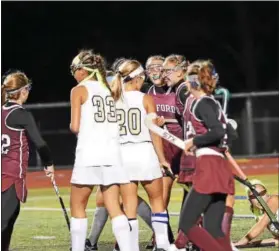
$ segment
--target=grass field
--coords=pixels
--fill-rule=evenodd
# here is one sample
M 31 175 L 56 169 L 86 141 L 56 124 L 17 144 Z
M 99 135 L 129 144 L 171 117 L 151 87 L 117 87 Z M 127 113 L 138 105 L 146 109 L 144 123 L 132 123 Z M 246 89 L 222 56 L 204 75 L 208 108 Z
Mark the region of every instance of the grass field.
M 69 233 L 62 213 L 59 202 L 53 190 L 54 189 L 33 189 L 29 191 L 28 202 L 21 207 L 21 212 L 16 224 L 14 233 L 12 239 L 12 251 L 46 250 L 53 251 L 69 250 Z M 254 219 L 234 219 L 232 227 L 232 240 L 235 241 L 244 235 L 254 223 Z M 101 236 L 99 246 L 99 251 L 108 251 L 113 249 L 114 238 L 111 229 L 109 220 Z M 181 204 L 182 189 L 176 184 L 172 193 L 171 202 L 169 208 L 169 212 L 179 212 Z M 271 193 L 278 193 L 278 175 L 263 175 L 261 176 L 255 176 L 255 178 L 261 179 L 266 185 Z M 144 222 L 140 221 L 140 240 L 143 251 L 144 245 L 150 240 L 151 232 Z M 247 200 L 237 200 L 235 207 L 235 214 L 250 214 Z M 66 207 L 69 207 L 69 188 L 59 188 L 65 203 Z M 176 232 L 178 223 L 178 216 L 171 216 L 171 223 L 174 232 Z M 236 184 L 236 195 L 245 195 L 242 185 Z M 95 193 L 93 193 L 90 200 L 88 208 L 95 209 Z M 255 248 L 251 249 L 244 249 L 253 251 L 264 250 L 278 250 L 278 248 Z M 93 211 L 88 212 L 89 224 L 89 228 L 93 217 Z M 145 192 L 141 189 L 138 193 L 144 198 L 146 198 Z M 48 236 L 54 239 L 38 239 L 38 236 Z M 260 237 L 271 237 L 270 233 L 266 232 Z

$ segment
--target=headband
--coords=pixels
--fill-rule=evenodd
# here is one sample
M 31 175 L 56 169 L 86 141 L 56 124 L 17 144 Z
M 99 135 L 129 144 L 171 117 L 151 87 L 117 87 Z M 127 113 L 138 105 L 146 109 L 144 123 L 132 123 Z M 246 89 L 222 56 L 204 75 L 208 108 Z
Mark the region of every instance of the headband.
M 122 81 L 125 83 L 128 82 L 137 76 L 145 72 L 144 71 L 144 70 L 142 66 L 140 66 L 137 68 L 128 75 L 124 77 L 122 77 Z

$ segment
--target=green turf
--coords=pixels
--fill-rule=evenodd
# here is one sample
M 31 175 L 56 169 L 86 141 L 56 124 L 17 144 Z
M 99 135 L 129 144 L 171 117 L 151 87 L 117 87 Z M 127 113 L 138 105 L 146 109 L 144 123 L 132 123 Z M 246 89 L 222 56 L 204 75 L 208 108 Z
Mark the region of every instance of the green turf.
M 22 210 L 25 208 L 60 208 L 59 202 L 53 190 L 53 189 L 35 189 L 29 191 L 28 202 L 24 205 L 16 224 L 14 234 L 12 240 L 12 251 L 27 250 L 44 250 L 57 251 L 69 249 L 69 235 L 65 220 L 61 211 L 30 211 Z M 235 241 L 242 237 L 255 222 L 251 219 L 234 219 L 232 227 L 232 240 Z M 107 251 L 112 250 L 114 238 L 111 229 L 110 222 L 108 222 L 101 236 L 99 246 L 99 251 Z M 179 212 L 181 203 L 182 193 L 182 189 L 176 184 L 171 197 L 171 202 L 169 208 L 169 212 Z M 267 186 L 271 193 L 278 193 L 278 176 L 274 175 L 267 175 L 255 178 L 261 179 Z M 151 236 L 151 232 L 144 222 L 140 221 L 140 240 L 143 251 L 144 246 L 149 240 Z M 237 200 L 235 207 L 235 214 L 250 214 L 247 202 Z M 60 191 L 65 203 L 66 207 L 69 207 L 69 188 L 61 188 Z M 178 224 L 178 216 L 171 216 L 171 224 L 175 232 Z M 93 193 L 89 203 L 88 209 L 95 209 L 95 193 Z M 53 236 L 56 238 L 51 240 L 40 240 L 34 239 L 34 236 Z M 237 184 L 236 191 L 236 195 L 245 195 L 244 188 Z M 269 250 L 276 250 L 276 248 L 255 248 L 251 249 L 244 249 L 248 251 Z M 94 213 L 88 212 L 89 224 L 89 228 Z M 139 193 L 143 198 L 147 198 L 145 193 L 141 188 Z M 269 238 L 272 236 L 266 231 L 262 237 Z

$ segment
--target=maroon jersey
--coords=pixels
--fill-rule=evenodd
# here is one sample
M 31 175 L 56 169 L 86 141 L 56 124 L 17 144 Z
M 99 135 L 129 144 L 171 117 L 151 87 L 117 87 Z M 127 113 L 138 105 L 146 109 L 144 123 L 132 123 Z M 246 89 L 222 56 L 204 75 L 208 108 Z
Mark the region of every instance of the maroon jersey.
M 217 193 L 234 194 L 234 182 L 233 178 L 232 171 L 229 166 L 228 162 L 225 158 L 223 154 L 227 147 L 226 143 L 227 141 L 227 135 L 226 133 L 221 141 L 209 146 L 201 147 L 196 150 L 196 168 L 195 173 L 193 177 L 193 186 L 197 192 L 208 194 Z M 202 121 L 197 118 L 195 114 L 195 110 L 200 101 L 206 98 L 212 99 L 216 104 L 219 108 L 219 114 L 218 119 L 222 124 L 224 129 L 228 128 L 227 127 L 226 118 L 219 104 L 213 97 L 203 96 L 196 101 L 191 110 L 188 111 L 189 126 L 192 127 L 190 131 L 197 135 L 201 135 L 206 134 L 208 130 Z M 191 132 L 187 135 L 191 136 Z
M 180 166 L 180 170 L 178 178 L 178 182 L 181 183 L 191 183 L 192 181 L 195 170 L 196 162 L 196 157 L 194 156 L 187 156 L 183 150 L 183 152 L 181 157 Z M 196 99 L 193 95 L 191 95 L 187 97 L 183 113 L 183 120 L 184 136 L 184 140 L 186 140 L 194 137 L 195 135 L 195 131 L 194 131 L 192 126 L 191 125 L 191 118 L 192 114 L 191 112 L 191 108 L 193 104 Z
M 190 131 L 194 132 L 192 133 L 196 135 L 201 135 L 207 133 L 208 130 L 202 121 L 198 119 L 195 115 L 195 110 L 200 101 L 204 98 L 212 99 L 215 102 L 219 108 L 219 114 L 218 118 L 222 125 L 225 130 L 227 129 L 227 123 L 225 115 L 223 112 L 219 102 L 214 99 L 213 97 L 207 96 L 203 96 L 196 101 L 192 108 L 192 113 L 190 110 L 189 123 L 188 121 L 189 131 Z M 228 138 L 227 131 L 224 136 L 217 146 L 210 146 L 208 147 L 212 149 L 219 152 L 224 152 L 227 148 Z
M 25 130 L 21 129 L 12 128 L 7 125 L 7 118 L 14 110 L 19 109 L 24 109 L 19 105 L 13 105 L 9 107 L 2 106 L 1 111 L 1 160 L 2 170 L 1 174 L 2 184 L 2 192 L 6 190 L 15 183 L 16 190 L 19 201 L 25 202 L 27 193 L 25 182 L 26 173 L 28 165 L 29 153 L 29 148 Z
M 175 92 L 171 92 L 171 88 L 170 87 L 166 93 L 156 93 L 156 89 L 153 85 L 148 91 L 149 95 L 153 96 L 154 102 L 155 100 L 157 114 L 164 117 L 166 121 L 166 126 L 168 131 L 178 137 L 182 139 L 183 137 L 183 133 L 182 128 L 178 121 L 179 117 L 176 104 L 177 104 L 177 98 Z M 179 170 L 180 160 L 182 150 L 176 146 L 165 140 L 163 140 L 164 152 L 166 159 L 171 165 L 172 170 L 174 174 L 178 174 Z M 170 120 L 173 122 L 168 123 L 168 120 Z

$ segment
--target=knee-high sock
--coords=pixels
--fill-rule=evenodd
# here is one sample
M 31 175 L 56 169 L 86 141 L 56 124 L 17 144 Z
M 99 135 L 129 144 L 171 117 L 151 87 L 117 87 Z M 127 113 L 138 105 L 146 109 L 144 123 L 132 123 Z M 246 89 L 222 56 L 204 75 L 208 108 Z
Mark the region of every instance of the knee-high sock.
M 137 212 L 138 214 L 150 228 L 151 229 L 152 229 L 152 225 L 151 218 L 152 212 L 150 207 L 147 203 L 146 201 L 139 199 L 138 202 Z
M 232 251 L 231 242 L 230 244 L 230 239 L 226 236 L 222 237 L 216 238 L 216 241 L 222 246 L 224 251 Z
M 85 244 L 88 222 L 87 218 L 73 218 L 72 216 L 70 225 L 71 227 L 71 237 L 72 251 L 84 251 Z
M 103 229 L 107 221 L 108 217 L 108 213 L 106 208 L 104 207 L 97 207 L 94 214 L 94 218 L 88 238 L 90 241 L 92 245 L 97 244 L 98 240 Z
M 141 251 L 139 249 L 139 223 L 137 219 L 129 219 L 129 223 L 131 227 L 131 250 L 137 251 Z
M 175 245 L 178 249 L 182 249 L 185 248 L 186 244 L 187 244 L 188 240 L 187 236 L 185 235 L 183 231 L 179 230 L 178 235 L 175 241 Z
M 188 231 L 187 236 L 192 243 L 193 241 L 193 243 L 204 251 L 225 251 L 221 245 L 203 228 L 195 225 Z
M 166 211 L 165 211 L 161 213 L 153 213 L 152 216 L 152 226 L 155 234 L 156 244 L 156 245 L 158 249 L 161 248 L 166 250 L 169 248 L 170 244 L 168 237 L 168 215 Z
M 126 216 L 125 215 L 121 215 L 116 217 L 111 220 L 112 224 L 112 228 L 113 232 L 121 251 L 131 251 L 131 227 Z
M 222 230 L 225 235 L 230 238 L 230 234 L 231 226 L 232 221 L 234 212 L 233 208 L 226 206 L 225 212 L 223 217 L 222 224 Z

